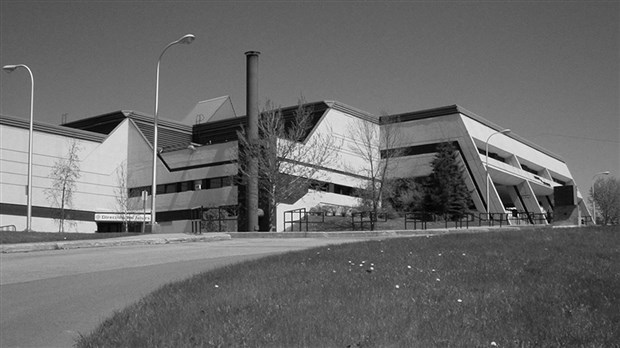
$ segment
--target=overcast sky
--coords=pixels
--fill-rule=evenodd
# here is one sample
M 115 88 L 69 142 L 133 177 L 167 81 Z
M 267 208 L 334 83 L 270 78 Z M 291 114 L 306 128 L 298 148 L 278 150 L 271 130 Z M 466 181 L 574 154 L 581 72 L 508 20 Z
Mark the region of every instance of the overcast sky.
M 259 96 L 262 104 L 268 99 L 281 106 L 295 105 L 301 95 L 308 101 L 335 100 L 377 115 L 398 113 L 457 104 L 562 156 L 585 195 L 595 173 L 605 170 L 620 178 L 620 2 L 616 1 L 166 1 L 1 1 L 0 6 L 0 64 L 27 64 L 35 74 L 35 119 L 58 125 L 64 113 L 69 121 L 119 110 L 133 110 L 153 115 L 155 92 L 155 70 L 158 57 L 165 46 L 188 32 L 198 37 L 191 45 L 176 45 L 166 52 L 161 65 L 160 116 L 181 120 L 198 101 L 229 95 L 238 114 L 245 114 L 245 51 L 260 51 Z M 0 73 L 0 114 L 27 118 L 29 114 L 29 79 L 25 69 L 10 74 Z

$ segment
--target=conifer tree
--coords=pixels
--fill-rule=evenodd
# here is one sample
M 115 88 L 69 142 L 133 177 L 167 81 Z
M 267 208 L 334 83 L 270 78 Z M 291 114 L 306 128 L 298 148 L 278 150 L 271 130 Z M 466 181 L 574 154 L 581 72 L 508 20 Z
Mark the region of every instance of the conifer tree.
M 437 148 L 437 153 L 431 164 L 433 170 L 426 183 L 425 188 L 425 195 L 423 204 L 426 211 L 435 213 L 441 215 L 448 214 L 454 217 L 460 217 L 465 213 L 469 206 L 470 196 L 468 189 L 463 178 L 463 168 L 459 165 L 458 158 L 458 152 L 453 144 L 447 142 L 440 144 Z

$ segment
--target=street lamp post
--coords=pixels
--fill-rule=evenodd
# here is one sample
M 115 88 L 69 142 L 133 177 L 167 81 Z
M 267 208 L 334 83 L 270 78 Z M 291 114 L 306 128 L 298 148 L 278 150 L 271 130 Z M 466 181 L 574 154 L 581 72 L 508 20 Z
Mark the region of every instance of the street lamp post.
M 490 197 L 489 186 L 490 176 L 488 166 L 488 147 L 490 138 L 497 134 L 507 134 L 511 132 L 511 130 L 509 129 L 505 129 L 491 134 L 487 139 L 485 145 L 485 159 L 486 181 L 486 200 L 487 214 L 491 213 L 490 212 Z
M 152 187 L 151 218 L 151 233 L 155 230 L 156 222 L 156 170 L 158 147 L 158 115 L 159 93 L 159 75 L 161 59 L 168 48 L 176 44 L 190 44 L 196 37 L 192 34 L 187 34 L 177 40 L 170 43 L 164 48 L 158 59 L 156 71 L 156 93 L 155 97 L 154 120 L 153 152 L 152 175 Z
M 596 174 L 592 177 L 592 196 L 593 216 L 593 224 L 596 224 L 596 205 L 594 197 L 595 197 L 595 184 L 594 180 L 597 176 L 602 175 L 607 175 L 611 172 L 607 171 L 603 171 Z
M 29 135 L 28 159 L 27 182 L 27 214 L 26 231 L 32 231 L 31 223 L 32 221 L 32 169 L 33 147 L 33 119 L 34 91 L 34 80 L 33 75 L 31 69 L 27 65 L 21 64 L 15 65 L 4 65 L 3 70 L 9 73 L 19 68 L 25 68 L 29 73 L 31 81 L 30 108 Z

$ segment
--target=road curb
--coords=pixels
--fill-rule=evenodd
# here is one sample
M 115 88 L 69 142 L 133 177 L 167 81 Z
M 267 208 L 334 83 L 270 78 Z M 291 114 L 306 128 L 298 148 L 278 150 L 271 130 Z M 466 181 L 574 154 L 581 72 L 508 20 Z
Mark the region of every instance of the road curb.
M 158 245 L 174 243 L 207 242 L 226 240 L 231 240 L 230 234 L 218 233 L 217 234 L 189 235 L 179 234 L 179 236 L 169 237 L 159 237 L 156 235 L 150 235 L 147 237 L 125 237 L 94 240 L 66 241 L 31 243 L 6 244 L 0 245 L 0 253 L 18 253 L 39 251 L 60 250 L 117 246 L 148 245 Z
M 7 244 L 0 245 L 0 253 L 19 253 L 41 251 L 120 246 L 145 245 L 158 245 L 174 243 L 203 242 L 208 242 L 235 239 L 254 238 L 280 238 L 284 239 L 295 238 L 374 238 L 415 237 L 435 236 L 456 233 L 479 233 L 518 229 L 518 227 L 505 226 L 503 227 L 472 227 L 468 229 L 443 228 L 439 229 L 415 230 L 355 231 L 319 232 L 243 232 L 211 233 L 199 235 L 190 235 L 182 233 L 161 235 L 153 234 L 139 236 L 104 239 L 72 241 L 66 241 L 31 243 Z

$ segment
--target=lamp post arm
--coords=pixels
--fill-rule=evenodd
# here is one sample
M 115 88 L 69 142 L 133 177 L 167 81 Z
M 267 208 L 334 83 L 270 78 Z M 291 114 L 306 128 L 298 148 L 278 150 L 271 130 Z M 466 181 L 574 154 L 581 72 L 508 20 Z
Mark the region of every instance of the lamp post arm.
M 155 96 L 154 119 L 153 149 L 152 176 L 152 180 L 151 195 L 152 199 L 151 204 L 151 226 L 156 225 L 156 189 L 157 185 L 156 180 L 158 144 L 158 125 L 159 91 L 160 69 L 160 65 L 162 58 L 167 50 L 172 46 L 181 43 L 190 44 L 196 37 L 192 34 L 187 34 L 182 37 L 168 44 L 162 51 L 158 59 L 156 69 L 156 83 Z
M 16 65 L 4 65 L 2 69 L 9 73 L 19 68 L 23 68 L 28 71 L 31 83 L 30 104 L 29 134 L 27 181 L 27 212 L 26 231 L 32 231 L 31 223 L 32 221 L 32 171 L 33 149 L 33 128 L 34 118 L 33 114 L 34 104 L 34 79 L 32 71 L 26 64 L 18 64 Z

